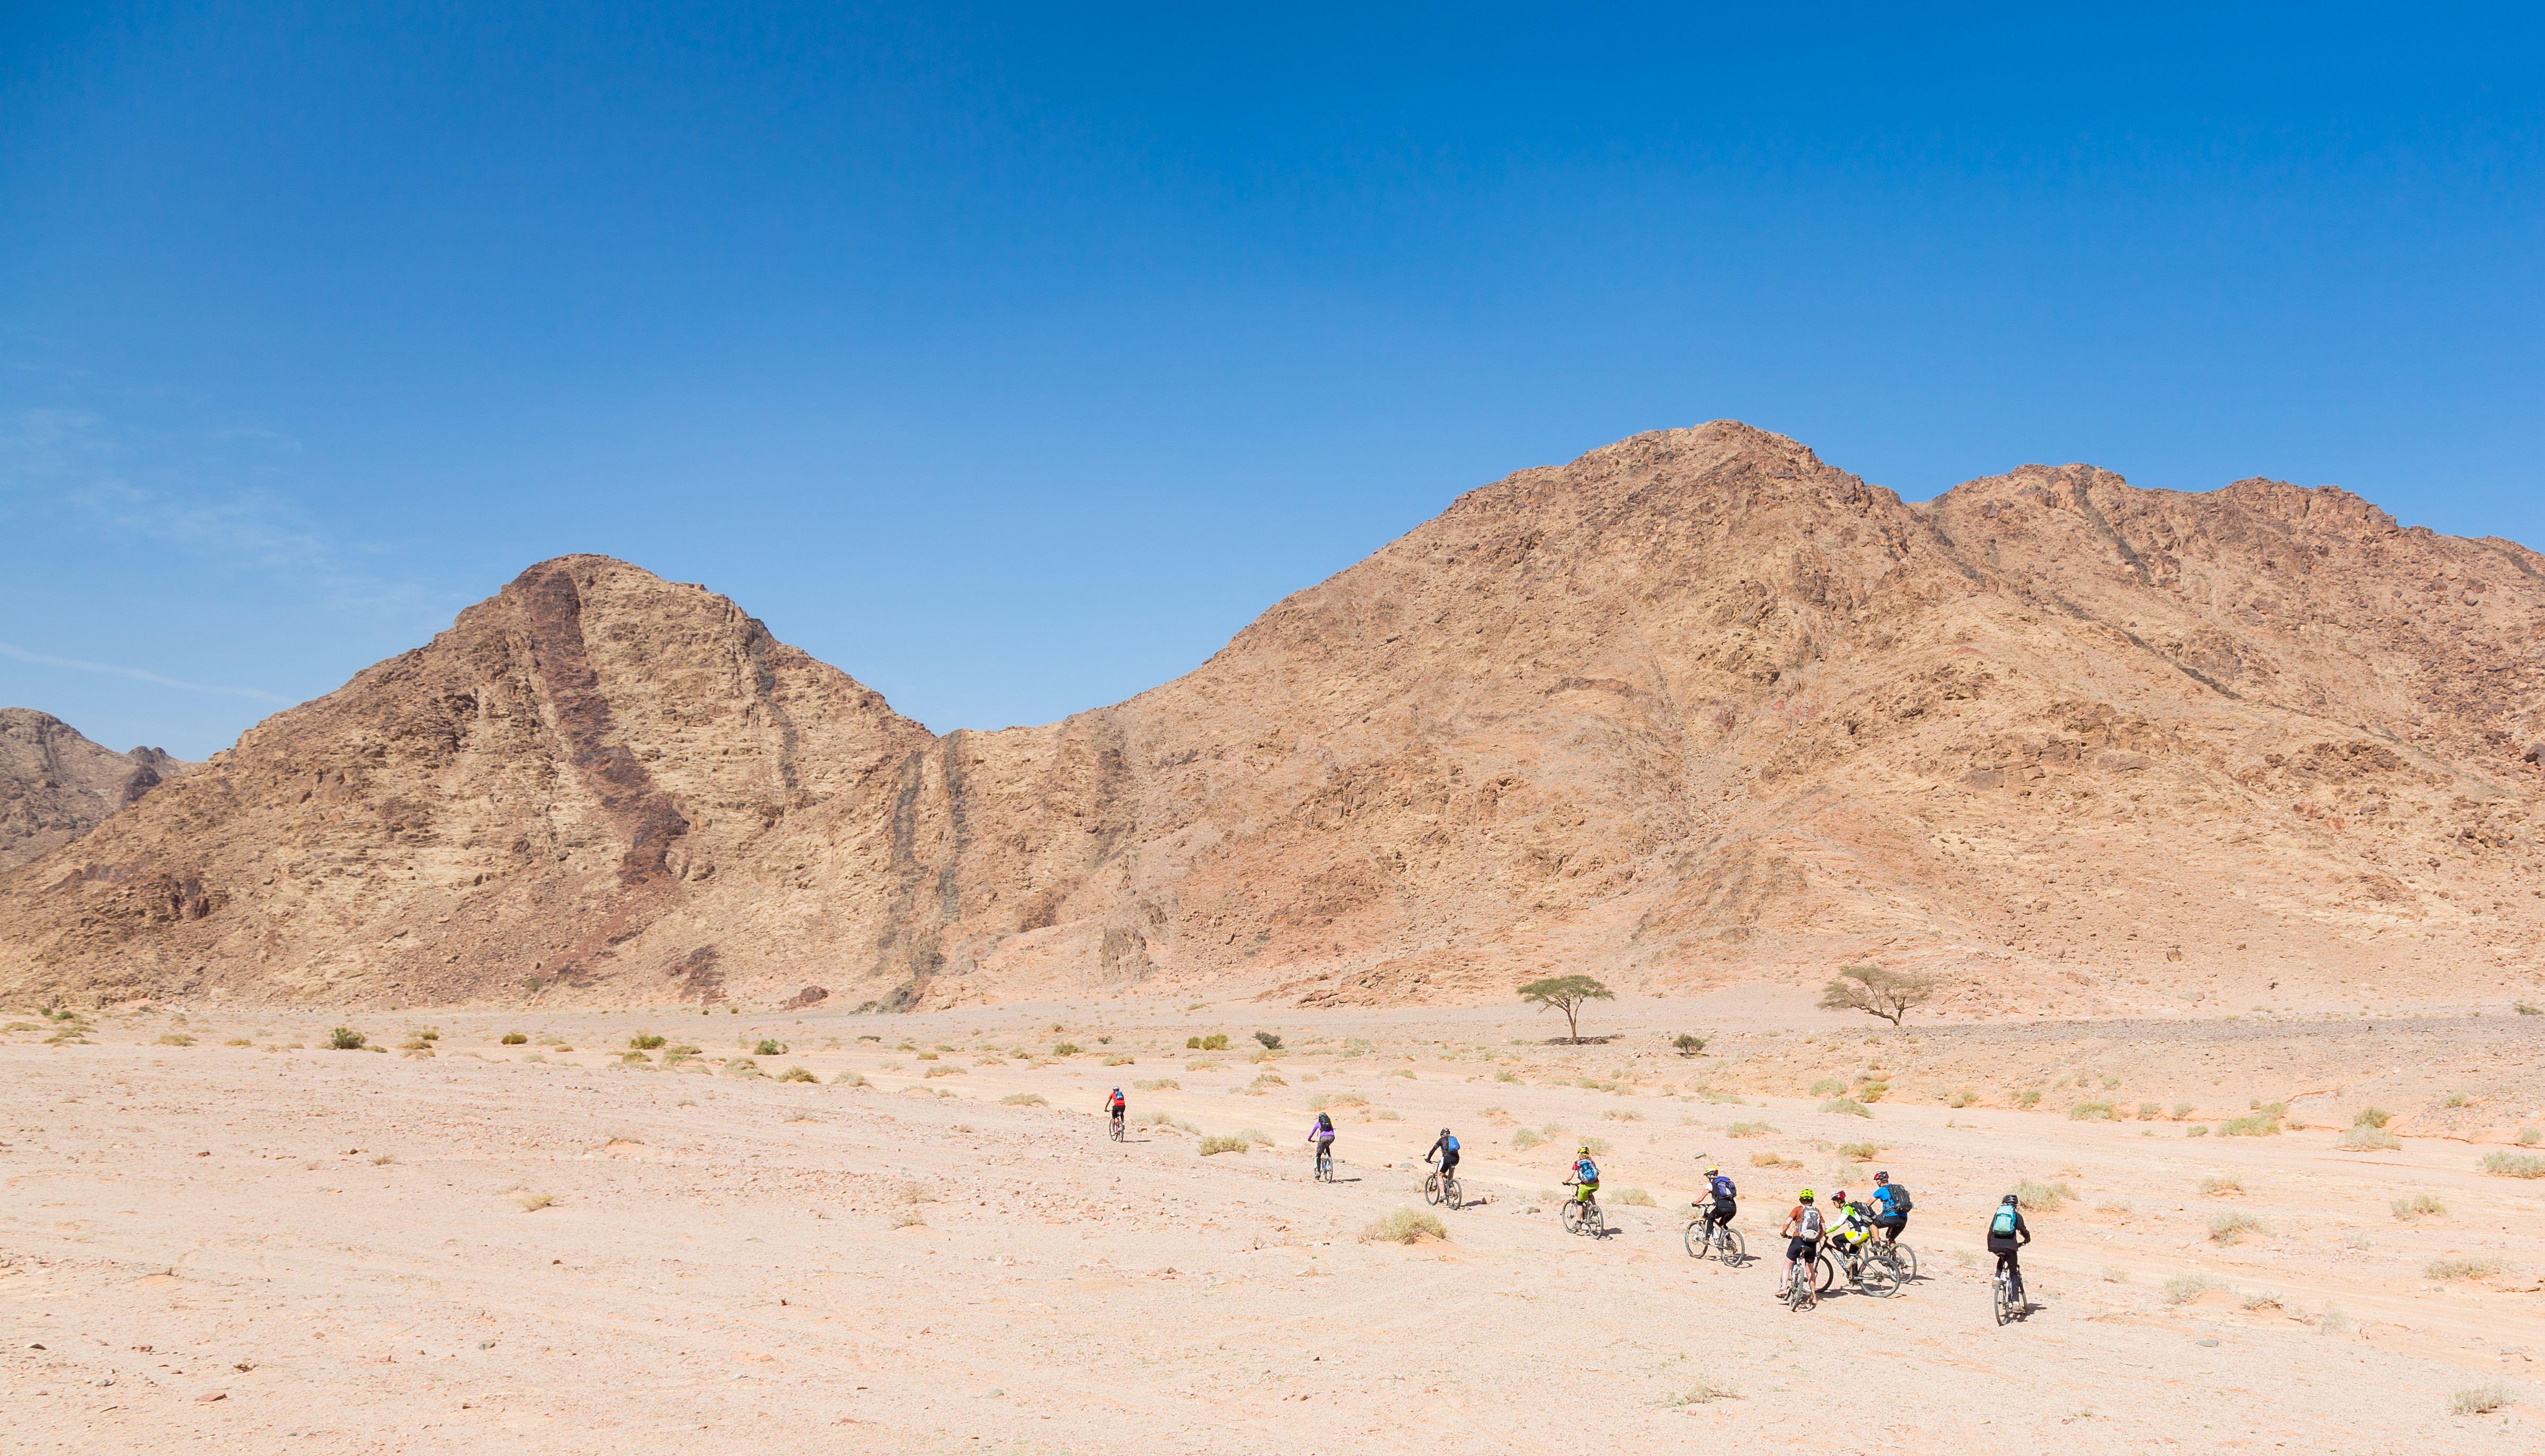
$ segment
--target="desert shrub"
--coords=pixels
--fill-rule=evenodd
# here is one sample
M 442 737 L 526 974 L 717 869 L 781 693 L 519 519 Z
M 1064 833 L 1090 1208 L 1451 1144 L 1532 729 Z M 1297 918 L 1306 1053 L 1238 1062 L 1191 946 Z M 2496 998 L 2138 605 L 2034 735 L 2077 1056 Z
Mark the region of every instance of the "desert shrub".
M 168 1032 L 160 1035 L 154 1044 L 160 1045 L 184 1047 L 196 1044 L 196 1038 L 183 1032 Z
M 1358 1107 L 1369 1105 L 1366 1095 L 1351 1092 L 1320 1094 L 1311 1098 L 1309 1105 L 1311 1110 L 1322 1110 L 1330 1106 L 1340 1107 L 1351 1106 Z
M 1967 1089 L 1958 1089 L 1953 1092 L 1948 1099 L 1948 1105 L 1954 1108 L 1961 1108 L 1973 1105 L 1980 1099 L 1974 1091 Z
M 1726 1129 L 1726 1136 L 1735 1139 L 1751 1138 L 1770 1134 L 1776 1131 L 1772 1126 L 1761 1121 L 1745 1121 L 1730 1124 Z
M 1199 1038 L 1198 1048 L 1205 1051 L 1226 1050 L 1228 1043 L 1228 1036 L 1224 1033 L 1214 1033 Z
M 1708 1404 L 1716 1401 L 1740 1398 L 1738 1392 L 1709 1378 L 1700 1380 L 1686 1392 L 1671 1399 L 1670 1405 L 1678 1406 Z
M 1865 1084 L 1857 1093 L 1857 1100 L 1868 1104 L 1880 1101 L 1890 1092 L 1889 1083 L 1882 1081 L 1873 1081 Z
M 1681 1033 L 1674 1038 L 1671 1044 L 1682 1056 L 1693 1056 L 1701 1052 L 1706 1044 L 1706 1039 L 1689 1033 Z
M 1507 1069 L 1498 1069 L 1494 1075 L 1497 1082 L 1506 1083 L 1517 1083 L 1521 1080 L 1519 1075 Z
M 2210 1219 L 2208 1227 L 2210 1241 L 2223 1245 L 2238 1245 L 2249 1235 L 2267 1236 L 2270 1232 L 2266 1225 L 2249 1214 L 2235 1212 L 2216 1215 Z
M 1180 1090 L 1180 1083 L 1177 1079 L 1162 1078 L 1134 1081 L 1134 1089 L 1144 1091 Z
M 924 1051 L 916 1054 L 916 1060 L 923 1062 L 935 1062 L 941 1060 L 941 1055 L 933 1051 Z
M 2444 1107 L 2452 1109 L 2463 1108 L 2469 1104 L 2469 1098 L 2467 1094 L 2461 1092 L 2452 1092 L 2441 1101 Z
M 1116 1066 L 1133 1065 L 1135 1059 L 1129 1055 L 1117 1054 L 1105 1056 L 1103 1065 L 1109 1067 Z
M 1360 1241 L 1411 1245 L 1427 1240 L 1447 1241 L 1447 1229 L 1436 1215 L 1408 1206 L 1395 1209 L 1368 1225 L 1360 1236 Z
M 1273 1088 L 1288 1086 L 1286 1081 L 1275 1074 L 1268 1072 L 1259 1075 L 1244 1091 L 1248 1095 L 1262 1095 Z
M 2194 1125 L 2186 1129 L 2185 1137 L 2203 1137 L 2209 1135 L 2209 1128 L 2204 1125 Z
M 2513 1009 L 2516 1013 L 2522 1015 L 2534 1015 L 2545 1014 L 2545 1008 L 2533 1003 L 2523 1002 L 2513 1003 Z
M 2286 1306 L 2275 1292 L 2265 1290 L 2252 1295 L 2243 1297 L 2240 1301 L 2241 1308 L 2250 1313 L 2257 1313 L 2266 1310 L 2285 1311 Z
M 2068 1116 L 2070 1120 L 2116 1120 L 2118 1115 L 2113 1103 L 2106 1101 L 2086 1101 L 2075 1104 L 2069 1109 Z
M 957 1066 L 941 1064 L 927 1069 L 923 1075 L 924 1079 L 933 1079 L 952 1076 L 967 1075 L 966 1070 Z
M 2539 1128 L 2521 1128 L 2513 1140 L 2521 1147 L 2533 1146 L 2545 1139 L 2545 1133 L 2540 1133 Z
M 2344 1131 L 2336 1141 L 2337 1149 L 2344 1151 L 2372 1151 L 2401 1149 L 2401 1140 L 2397 1135 L 2375 1126 L 2356 1125 Z
M 1282 1045 L 1282 1038 L 1276 1033 L 1260 1030 L 1252 1034 L 1265 1050 L 1279 1050 Z
M 2353 1125 L 2383 1129 L 2393 1115 L 2384 1109 L 2372 1106 L 2361 1109 L 2355 1116 Z
M 763 1038 L 752 1048 L 752 1056 L 771 1057 L 784 1055 L 787 1049 L 774 1038 Z
M 2475 1416 L 2486 1415 L 2515 1403 L 2517 1396 L 2515 1391 L 2504 1382 L 2495 1381 L 2481 1386 L 2459 1391 L 2453 1397 L 2451 1407 L 2453 1414 L 2461 1416 Z
M 2486 1174 L 2522 1178 L 2534 1178 L 2545 1177 L 2545 1156 L 2497 1152 L 2486 1156 L 2482 1163 L 2482 1170 Z
M 1080 1055 L 1083 1049 L 1073 1042 L 1061 1041 L 1053 1046 L 1051 1054 L 1056 1057 L 1063 1057 Z
M 817 1084 L 819 1080 L 817 1075 L 806 1069 L 796 1065 L 780 1075 L 777 1080 L 782 1083 L 796 1083 Z
M 1040 1094 L 1032 1092 L 1015 1092 L 1002 1097 L 1003 1104 L 1021 1106 L 1036 1106 L 1047 1105 L 1047 1099 Z
M 2015 1099 L 2016 1105 L 2021 1108 L 2029 1109 L 2037 1105 L 2041 1098 L 2042 1092 L 2037 1089 L 2023 1091 Z
M 1254 1145 L 1270 1147 L 1275 1146 L 1274 1140 L 1269 1134 L 1258 1128 L 1248 1127 L 1233 1135 Z
M 1802 1163 L 1787 1160 L 1779 1154 L 1771 1152 L 1760 1152 L 1750 1155 L 1750 1161 L 1753 1167 L 1773 1169 L 1790 1167 L 1795 1168 L 1803 1167 Z
M 1879 1156 L 1881 1150 L 1879 1145 L 1871 1142 L 1854 1142 L 1840 1145 L 1838 1151 L 1841 1156 L 1855 1162 L 1862 1163 L 1875 1161 Z
M 2244 1186 L 2239 1178 L 2231 1175 L 2212 1175 L 2203 1178 L 2198 1186 L 2201 1193 L 2208 1196 L 2216 1196 L 2245 1192 Z
M 1809 1090 L 1810 1094 L 1817 1096 L 1829 1096 L 1843 1093 L 1847 1088 L 1847 1084 L 1839 1079 L 1825 1078 L 1812 1084 Z
M 2155 1120 L 2162 1116 L 2163 1109 L 2159 1102 L 2142 1100 L 2137 1105 L 2136 1111 L 2139 1120 Z
M 528 1041 L 526 1034 L 519 1032 L 511 1032 L 503 1035 L 500 1039 L 500 1044 L 507 1045 L 526 1045 Z
M 667 1044 L 667 1038 L 661 1035 L 649 1033 L 641 1033 L 630 1038 L 627 1045 L 632 1049 L 651 1051 L 661 1048 Z
M 2420 1217 L 2445 1217 L 2447 1210 L 2443 1202 L 2430 1192 L 2421 1192 L 2408 1197 L 2395 1199 L 2390 1202 L 2390 1210 L 2396 1219 L 2408 1222 Z
M 2217 1131 L 2223 1136 L 2275 1136 L 2281 1131 L 2278 1117 L 2265 1113 L 2256 1113 L 2251 1115 L 2227 1120 L 2219 1123 Z
M 1198 1147 L 1200 1156 L 1211 1156 L 1224 1153 L 1247 1153 L 1251 1142 L 1243 1137 L 1227 1137 L 1214 1135 L 1202 1138 Z
M 1858 1116 L 1867 1118 L 1871 1116 L 1869 1108 L 1859 1101 L 1845 1097 L 1838 1097 L 1823 1101 L 1818 1109 L 1824 1113 Z
M 2078 1197 L 2077 1190 L 2065 1181 L 2042 1182 L 2027 1179 L 2018 1182 L 2013 1189 L 2021 1207 L 2046 1213 L 2055 1212 Z
M 1512 1144 L 1515 1149 L 1523 1151 L 1543 1144 L 1547 1140 L 1533 1130 L 1524 1127 L 1518 1130 L 1513 1136 Z
M 1389 1070 L 1382 1075 L 1387 1077 L 1400 1078 L 1407 1080 L 1417 1080 L 1414 1073 L 1409 1069 L 1398 1068 Z
M 2469 1281 L 2489 1278 L 2499 1273 L 2504 1266 L 2499 1260 L 2481 1257 L 2448 1257 L 2434 1260 L 2426 1265 L 2423 1271 L 2425 1277 L 2435 1281 Z
M 338 1026 L 330 1034 L 328 1043 L 329 1049 L 344 1050 L 361 1050 L 366 1046 L 368 1038 L 365 1034 L 350 1027 Z
M 1382 1108 L 1368 1114 L 1373 1120 L 1384 1121 L 1402 1121 L 1402 1113 L 1393 1109 Z
M 1636 1187 L 1630 1187 L 1620 1191 L 1616 1196 L 1616 1201 L 1622 1204 L 1651 1207 L 1657 1205 L 1653 1195 L 1647 1190 Z
M 2168 1304 L 2181 1304 L 2188 1303 L 2211 1291 L 2230 1287 L 2223 1281 L 2204 1273 L 2185 1273 L 2170 1279 L 2164 1287 L 2163 1296 Z
M 516 1201 L 525 1212 L 535 1212 L 554 1205 L 555 1200 L 552 1195 L 545 1193 L 530 1193 L 522 1196 Z
M 1633 1109 L 1608 1109 L 1601 1114 L 1605 1120 L 1636 1121 L 1644 1120 L 1644 1113 Z
M 240 1037 L 227 1040 L 223 1044 L 227 1046 L 250 1046 L 254 1045 L 252 1038 Z

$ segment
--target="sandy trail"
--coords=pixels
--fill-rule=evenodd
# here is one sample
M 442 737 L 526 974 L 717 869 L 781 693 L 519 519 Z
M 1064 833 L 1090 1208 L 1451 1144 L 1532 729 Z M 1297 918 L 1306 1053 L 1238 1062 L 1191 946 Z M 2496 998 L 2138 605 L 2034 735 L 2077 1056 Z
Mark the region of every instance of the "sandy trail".
M 367 1018 L 383 1038 L 431 1021 L 443 1032 L 431 1058 L 317 1050 L 335 1017 L 192 1015 L 172 1047 L 165 1013 L 97 1017 L 83 1044 L 11 1034 L 0 1080 L 0 1294 L 16 1450 L 619 1450 L 675 1440 L 694 1450 L 1579 1452 L 1655 1437 L 1806 1450 L 2537 1450 L 2545 1315 L 2531 1222 L 2545 1183 L 2482 1175 L 2477 1145 L 2429 1136 L 2372 1156 L 2335 1152 L 2331 1130 L 2192 1139 L 2178 1122 L 2094 1122 L 1895 1092 L 1860 1118 L 1755 1092 L 1811 1055 L 1672 1056 L 1659 1005 L 1619 1009 L 1627 1040 L 1584 1049 L 1512 1044 L 1547 1028 L 1514 1011 L 1278 1014 L 1287 1055 L 1250 1063 L 1253 1010 L 1031 1007 L 907 1017 L 442 1013 Z M 1879 1165 L 1914 1187 L 1925 1278 L 1889 1300 L 1840 1293 L 1798 1316 L 1771 1301 L 1772 1263 L 1730 1268 L 1685 1257 L 1680 1236 L 1702 1153 L 1738 1176 L 1754 1254 L 1799 1182 L 1863 1188 Z M 2023 1178 L 2073 1187 L 2026 1259 L 2040 1311 L 2009 1330 L 1991 1323 L 1977 1236 L 1996 1193 Z M 1449 1243 L 1359 1243 L 1371 1220 L 1418 1200 L 1413 1159 L 1444 1122 L 1460 1130 L 1474 1208 L 1448 1215 Z M 1611 1238 L 1567 1237 L 1547 1196 L 1579 1138 L 1601 1138 Z M 1313 1183 L 1301 1140 L 1315 1095 L 1342 1113 L 1341 1181 Z M 710 1048 L 699 1060 L 621 1066 L 619 1049 L 642 1028 Z M 2177 1092 L 2210 1096 L 2214 1044 L 2185 1023 Z M 2479 1419 L 2450 1414 L 2453 1393 L 2506 1379 L 2521 1402 Z M 719 1067 L 765 1035 L 788 1046 L 756 1069 L 808 1068 L 814 1085 Z M 1868 1053 L 1859 1028 L 1829 1022 L 1813 1045 L 1832 1071 Z M 1117 1080 L 1134 1099 L 1133 1136 L 1111 1145 L 1095 1109 Z M 1181 1123 L 1212 1135 L 1260 1129 L 1272 1144 L 1205 1159 Z M 2170 1053 L 2147 1037 L 2128 1092 L 2158 1097 Z M 2425 1266 L 2442 1256 L 2500 1261 L 2490 1276 L 2433 1283 Z M 2214 1243 L 2210 1220 L 2241 1211 L 2267 1228 Z M 2434 1195 L 2447 1214 L 2399 1222 L 2392 1199 Z M 2164 1286 L 2187 1273 L 2228 1286 L 2177 1304 Z M 1238 1048 L 1187 1052 L 1194 1029 L 1231 1030 Z M 1962 1050 L 2011 1063 L 2032 1042 Z M 1874 1141 L 1876 1165 L 1836 1151 Z

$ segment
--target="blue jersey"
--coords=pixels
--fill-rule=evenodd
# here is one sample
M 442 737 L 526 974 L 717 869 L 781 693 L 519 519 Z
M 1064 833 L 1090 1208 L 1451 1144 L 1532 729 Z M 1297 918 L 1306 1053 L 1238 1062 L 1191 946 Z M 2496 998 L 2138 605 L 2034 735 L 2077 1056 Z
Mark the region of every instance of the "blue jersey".
M 1885 1184 L 1874 1189 L 1872 1197 L 1879 1204 L 1882 1216 L 1895 1216 L 1899 1211 L 1897 1205 L 1900 1199 L 1900 1193 L 1897 1185 Z

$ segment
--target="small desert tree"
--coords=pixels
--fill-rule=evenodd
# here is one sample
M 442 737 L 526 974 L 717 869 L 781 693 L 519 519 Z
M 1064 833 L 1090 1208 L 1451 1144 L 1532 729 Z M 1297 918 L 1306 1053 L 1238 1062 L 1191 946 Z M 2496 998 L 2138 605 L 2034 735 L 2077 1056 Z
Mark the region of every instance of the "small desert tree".
M 1840 977 L 1826 984 L 1817 1003 L 1821 1010 L 1852 1010 L 1888 1019 L 1897 1027 L 1910 1011 L 1931 999 L 1940 987 L 1933 976 L 1891 970 L 1878 966 L 1862 965 L 1842 968 Z
M 1522 986 L 1519 993 L 1522 999 L 1544 1009 L 1551 1008 L 1559 1011 L 1567 1016 L 1571 1042 L 1579 1043 L 1578 1014 L 1589 1000 L 1613 1000 L 1613 993 L 1593 977 L 1578 975 L 1547 978 Z

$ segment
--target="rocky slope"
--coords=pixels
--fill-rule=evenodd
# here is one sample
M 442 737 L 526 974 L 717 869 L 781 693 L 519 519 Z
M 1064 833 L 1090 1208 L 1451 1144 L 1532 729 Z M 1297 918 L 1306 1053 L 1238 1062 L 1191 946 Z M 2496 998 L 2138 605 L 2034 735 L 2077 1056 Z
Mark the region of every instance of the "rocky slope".
M 538 995 L 609 1001 L 835 995 L 891 1007 L 1149 985 L 1245 989 L 1311 1004 L 1505 996 L 1518 978 L 1575 967 L 1656 993 L 1751 979 L 1806 985 L 1858 958 L 1941 970 L 1966 1011 L 2175 1008 L 2250 998 L 2488 995 L 2525 978 L 2545 918 L 2537 893 L 2545 559 L 2515 544 L 2409 530 L 2347 493 L 2252 480 L 2204 495 L 2141 491 L 2091 467 L 2024 468 L 1912 507 L 1777 437 L 1722 423 L 1649 435 L 1481 489 L 1358 565 L 1278 605 L 1193 673 L 1124 703 L 1043 727 L 933 737 L 848 678 L 779 643 L 724 599 L 598 557 L 542 563 L 426 646 L 284 715 L 87 838 L 0 879 L 0 987 L 87 997 L 188 991 L 413 1003 Z
M 138 747 L 122 754 L 103 748 L 53 716 L 24 707 L 0 707 L 0 871 L 5 871 L 84 836 L 117 811 L 135 802 L 187 765 L 154 748 Z

